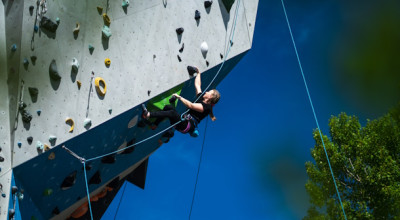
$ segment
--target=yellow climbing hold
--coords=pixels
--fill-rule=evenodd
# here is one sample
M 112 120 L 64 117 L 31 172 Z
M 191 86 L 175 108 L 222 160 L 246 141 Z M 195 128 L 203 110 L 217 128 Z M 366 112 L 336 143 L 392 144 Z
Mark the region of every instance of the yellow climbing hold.
M 73 30 L 74 35 L 75 34 L 78 34 L 80 29 L 80 25 L 77 21 L 76 26 Z
M 47 151 L 51 149 L 49 145 L 45 144 L 44 145 L 44 151 Z
M 78 79 L 77 82 L 78 89 L 82 88 L 81 87 L 81 83 Z
M 106 25 L 109 26 L 111 23 L 111 21 L 109 17 L 106 13 L 103 13 L 103 19 Z
M 68 118 L 70 117 L 66 118 L 65 123 L 71 126 L 69 132 L 72 133 L 74 129 L 74 120 L 73 122 L 72 118 Z
M 95 80 L 95 86 L 97 93 L 101 96 L 105 96 L 107 88 L 106 89 L 106 84 L 103 78 L 99 77 L 96 77 Z M 101 83 L 102 83 L 104 88 L 102 89 L 104 90 L 101 89 L 100 84 Z
M 51 160 L 55 159 L 55 153 L 53 152 L 51 152 L 48 157 L 49 160 Z
M 106 58 L 105 61 L 104 61 L 106 66 L 109 66 L 111 64 L 111 60 L 108 58 Z

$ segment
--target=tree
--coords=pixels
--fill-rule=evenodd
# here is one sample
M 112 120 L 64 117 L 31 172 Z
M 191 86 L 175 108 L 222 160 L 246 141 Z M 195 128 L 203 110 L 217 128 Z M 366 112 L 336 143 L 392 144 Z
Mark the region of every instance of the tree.
M 343 113 L 337 116 L 332 116 L 329 121 L 330 133 L 330 138 L 323 134 L 323 138 L 346 214 L 347 219 L 400 219 L 400 103 L 383 117 L 370 121 L 369 119 L 365 127 L 361 126 L 356 116 L 349 116 Z M 308 161 L 305 165 L 309 179 L 305 185 L 310 198 L 311 206 L 308 211 L 307 216 L 303 219 L 344 219 L 343 213 L 337 195 L 331 174 L 318 130 L 314 130 L 313 135 L 316 145 L 310 150 L 315 163 Z

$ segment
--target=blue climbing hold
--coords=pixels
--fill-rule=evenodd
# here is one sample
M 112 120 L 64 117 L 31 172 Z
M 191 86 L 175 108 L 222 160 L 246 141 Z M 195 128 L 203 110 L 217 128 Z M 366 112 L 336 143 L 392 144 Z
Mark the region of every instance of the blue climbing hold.
M 34 32 L 37 33 L 39 29 L 40 28 L 36 25 L 34 25 Z
M 23 63 L 24 65 L 28 65 L 29 63 L 28 59 L 26 58 L 24 58 Z
M 38 117 L 39 116 L 41 115 L 41 110 L 37 110 Z
M 14 43 L 11 47 L 11 51 L 15 52 L 17 49 L 17 45 L 15 44 Z
M 17 143 L 19 148 L 20 147 L 22 146 L 22 143 L 20 142 Z

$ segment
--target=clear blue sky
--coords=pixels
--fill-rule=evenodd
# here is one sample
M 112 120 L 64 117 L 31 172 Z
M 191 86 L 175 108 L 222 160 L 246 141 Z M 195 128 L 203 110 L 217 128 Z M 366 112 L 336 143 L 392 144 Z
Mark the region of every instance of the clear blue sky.
M 304 186 L 307 179 L 304 165 L 306 161 L 311 160 L 310 151 L 314 144 L 312 131 L 316 126 L 297 62 L 284 16 L 280 0 L 260 0 L 252 49 L 218 87 L 223 97 L 214 109 L 218 120 L 214 122 L 209 121 L 196 195 L 191 219 L 300 219 L 307 213 L 308 201 Z M 334 1 L 286 0 L 286 5 L 311 95 L 322 131 L 328 135 L 328 121 L 331 115 L 336 115 L 342 112 L 358 116 L 363 125 L 367 118 L 375 118 L 381 115 L 398 100 L 398 87 L 390 87 L 393 71 L 386 82 L 379 70 L 383 66 L 393 67 L 390 58 L 371 63 L 362 55 L 369 54 L 373 57 L 392 57 L 391 53 L 398 54 L 398 37 L 392 48 L 381 46 L 379 42 L 387 42 L 393 38 L 387 37 L 400 32 L 390 30 L 399 28 L 399 4 L 394 1 L 365 1 L 361 4 Z M 198 139 L 177 133 L 169 143 L 165 144 L 150 157 L 145 191 L 128 183 L 116 219 L 188 219 L 206 121 L 200 124 L 201 135 Z M 113 219 L 121 194 L 121 189 L 102 219 Z M 389 24 L 387 35 L 380 35 L 382 24 Z

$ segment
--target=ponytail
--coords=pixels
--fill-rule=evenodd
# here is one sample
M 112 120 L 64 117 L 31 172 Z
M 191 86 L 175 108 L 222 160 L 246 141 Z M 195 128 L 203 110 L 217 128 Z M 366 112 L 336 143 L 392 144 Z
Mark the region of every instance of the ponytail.
M 209 114 L 212 121 L 216 121 L 217 118 L 214 116 L 212 108 L 211 109 L 211 110 Z

